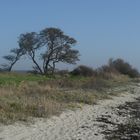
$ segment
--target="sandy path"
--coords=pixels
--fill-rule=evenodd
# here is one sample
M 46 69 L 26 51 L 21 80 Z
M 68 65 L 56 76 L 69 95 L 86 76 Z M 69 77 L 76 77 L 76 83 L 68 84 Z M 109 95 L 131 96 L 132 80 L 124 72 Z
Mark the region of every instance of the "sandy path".
M 115 113 L 117 109 L 116 107 L 119 105 L 123 104 L 128 101 L 129 102 L 136 100 L 134 99 L 140 96 L 140 87 L 135 87 L 134 91 L 133 93 L 127 92 L 118 97 L 113 97 L 113 99 L 99 101 L 97 105 L 92 106 L 86 105 L 81 109 L 79 109 L 75 111 L 68 111 L 64 112 L 58 117 L 51 117 L 53 118 L 47 120 L 45 119 L 37 119 L 35 124 L 32 124 L 28 126 L 26 125 L 17 123 L 13 125 L 5 126 L 0 126 L 0 140 L 104 140 L 104 135 L 100 133 L 107 128 L 99 127 L 104 124 L 103 123 L 96 120 L 98 118 L 102 116 L 103 115 L 109 115 L 111 120 L 112 121 L 118 123 L 123 123 L 125 122 L 127 118 L 123 117 L 125 118 L 119 116 Z M 108 124 L 108 129 L 113 129 L 114 125 Z

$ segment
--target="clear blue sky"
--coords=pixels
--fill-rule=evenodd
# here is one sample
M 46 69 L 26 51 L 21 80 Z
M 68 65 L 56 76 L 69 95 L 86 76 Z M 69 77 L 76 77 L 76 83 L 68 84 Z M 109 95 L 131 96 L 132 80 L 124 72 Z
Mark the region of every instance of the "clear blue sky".
M 84 64 L 92 67 L 96 67 L 106 63 L 108 59 L 112 57 L 115 58 L 121 57 L 129 62 L 140 70 L 140 31 L 140 0 L 1 0 L 0 3 L 0 62 L 3 63 L 2 56 L 8 54 L 10 49 L 17 47 L 18 36 L 22 33 L 33 31 L 39 31 L 47 27 L 58 27 L 62 29 L 65 33 L 75 38 L 78 42 L 76 47 L 80 52 L 81 55 L 79 64 Z M 23 59 L 21 64 L 20 61 L 13 69 L 18 69 L 29 68 L 30 62 Z M 67 68 L 70 66 L 66 66 L 63 68 Z

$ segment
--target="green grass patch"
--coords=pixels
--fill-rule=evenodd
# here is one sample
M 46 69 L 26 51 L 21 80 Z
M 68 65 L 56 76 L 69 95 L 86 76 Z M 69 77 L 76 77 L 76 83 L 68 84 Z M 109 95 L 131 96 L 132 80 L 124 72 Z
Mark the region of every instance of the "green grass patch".
M 29 74 L 25 74 L 11 73 L 0 73 L 0 83 L 1 87 L 3 85 L 18 85 L 21 83 L 19 82 L 26 81 L 36 81 L 36 82 L 45 80 L 50 79 L 45 76 L 39 75 Z

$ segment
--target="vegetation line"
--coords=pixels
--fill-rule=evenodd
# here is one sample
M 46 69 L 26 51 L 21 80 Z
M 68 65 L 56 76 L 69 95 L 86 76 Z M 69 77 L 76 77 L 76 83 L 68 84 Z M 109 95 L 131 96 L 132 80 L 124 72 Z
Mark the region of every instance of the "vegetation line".
M 122 87 L 128 84 L 133 81 L 127 76 L 110 74 L 107 79 L 107 75 L 103 76 L 104 77 L 98 76 L 88 77 L 78 76 L 74 76 L 70 75 L 66 77 L 57 75 L 53 78 L 49 78 L 38 75 L 28 74 L 6 73 L 1 73 L 0 76 L 4 80 L 0 80 L 0 122 L 6 124 L 12 123 L 16 121 L 27 121 L 31 119 L 29 118 L 36 117 L 48 117 L 58 114 L 66 108 L 73 109 L 81 106 L 81 104 L 95 104 L 97 100 L 102 99 L 110 98 L 110 95 L 116 94 L 121 92 L 113 89 L 116 87 Z M 116 89 L 127 90 L 124 88 L 118 88 Z

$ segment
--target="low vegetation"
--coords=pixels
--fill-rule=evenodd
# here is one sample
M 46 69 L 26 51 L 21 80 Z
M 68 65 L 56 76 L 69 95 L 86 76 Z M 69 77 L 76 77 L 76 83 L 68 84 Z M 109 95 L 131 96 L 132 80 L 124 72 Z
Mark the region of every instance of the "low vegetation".
M 108 92 L 109 89 L 114 90 L 112 89 L 118 86 L 122 86 L 127 84 L 131 81 L 129 77 L 124 75 L 108 74 L 108 78 L 105 78 L 98 75 L 89 77 L 83 76 L 75 76 L 68 72 L 67 76 L 63 75 L 64 76 L 57 74 L 52 77 L 48 77 L 40 75 L 29 74 L 7 73 L 1 73 L 0 76 L 1 80 L 0 81 L 0 122 L 6 124 L 12 123 L 16 121 L 27 121 L 31 119 L 29 118 L 36 117 L 47 117 L 58 114 L 62 111 L 68 108 L 73 109 L 76 107 L 81 107 L 82 104 L 95 104 L 97 100 L 101 99 L 110 98 L 110 95 L 114 95 L 113 92 Z
M 102 77 L 106 78 L 104 77 L 112 78 L 109 76 L 114 75 L 120 75 L 120 74 L 129 76 L 131 78 L 136 78 L 140 76 L 139 71 L 135 68 L 132 67 L 129 63 L 124 61 L 125 60 L 118 58 L 120 59 L 114 59 L 116 60 L 110 59 L 107 65 L 104 65 L 100 67 L 97 69 L 93 69 L 90 67 L 88 67 L 83 65 L 79 66 L 72 71 L 71 74 L 77 76 L 83 76 L 88 77 L 95 76 Z
M 76 68 L 71 72 L 64 70 L 58 71 L 57 70 L 53 76 L 28 73 L 24 73 L 4 72 L 0 73 L 0 122 L 6 124 L 12 123 L 16 121 L 26 121 L 33 117 L 47 117 L 58 114 L 65 109 L 70 108 L 68 109 L 73 109 L 76 107 L 81 107 L 81 104 L 95 104 L 97 100 L 102 99 L 110 98 L 110 94 L 111 95 L 117 94 L 113 90 L 115 87 L 122 86 L 129 84 L 132 80 L 137 82 L 139 75 L 138 71 L 132 68 L 132 66 L 119 59 L 115 60 L 111 60 L 109 64 L 101 67 L 97 69 L 93 69 L 89 67 L 83 65 Z

